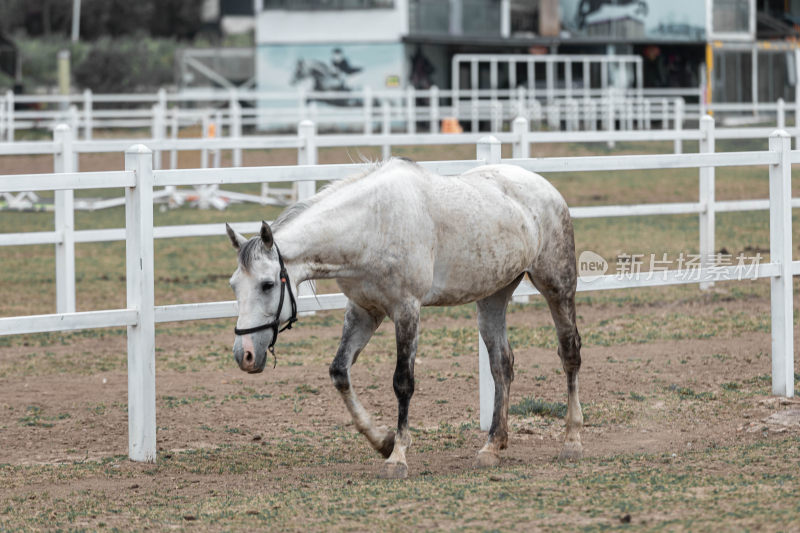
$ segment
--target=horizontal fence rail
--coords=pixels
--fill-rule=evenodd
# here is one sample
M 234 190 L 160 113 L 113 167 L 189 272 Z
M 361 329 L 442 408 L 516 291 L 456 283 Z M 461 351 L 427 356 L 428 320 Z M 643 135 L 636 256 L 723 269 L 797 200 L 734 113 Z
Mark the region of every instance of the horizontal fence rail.
M 800 152 L 791 152 L 789 134 L 781 131 L 771 134 L 768 151 L 715 153 L 713 119 L 703 118 L 700 131 L 701 153 L 557 158 L 529 158 L 525 145 L 515 145 L 515 159 L 500 159 L 500 141 L 492 136 L 479 140 L 475 160 L 420 162 L 421 167 L 440 174 L 459 174 L 484 164 L 506 163 L 543 173 L 698 168 L 701 194 L 698 202 L 620 206 L 577 206 L 570 210 L 575 218 L 672 214 L 697 214 L 700 218 L 700 250 L 703 260 L 697 269 L 670 270 L 630 275 L 581 277 L 577 290 L 603 290 L 683 284 L 708 285 L 715 282 L 742 278 L 771 280 L 772 358 L 773 393 L 786 396 L 794 395 L 792 313 L 792 276 L 800 272 L 800 261 L 792 261 L 791 208 L 799 202 L 791 199 L 791 163 L 800 161 Z M 20 234 L 40 243 L 56 242 L 57 288 L 60 282 L 58 271 L 64 265 L 74 270 L 74 243 L 112 238 L 126 237 L 127 308 L 76 313 L 74 308 L 56 314 L 0 318 L 0 335 L 106 327 L 128 327 L 129 372 L 129 457 L 139 461 L 155 461 L 155 417 L 154 360 L 156 323 L 234 317 L 237 311 L 235 302 L 212 302 L 156 306 L 154 300 L 153 239 L 184 235 L 180 226 L 153 227 L 154 188 L 184 185 L 273 182 L 297 182 L 308 185 L 320 180 L 340 179 L 365 170 L 363 165 L 316 165 L 316 158 L 304 152 L 305 165 L 270 167 L 175 170 L 154 170 L 152 152 L 141 144 L 126 150 L 126 171 L 0 176 L 0 194 L 25 190 L 53 190 L 70 194 L 73 189 L 125 187 L 126 228 L 122 229 L 74 231 L 74 223 L 66 210 L 56 211 L 56 231 L 5 235 L 2 244 L 22 244 Z M 719 266 L 708 261 L 714 252 L 714 212 L 766 208 L 770 210 L 770 262 L 759 266 L 757 272 L 750 275 L 744 266 Z M 768 166 L 770 182 L 770 200 L 714 201 L 714 168 L 727 166 Z M 299 297 L 299 312 L 344 308 L 347 300 L 342 293 Z M 481 427 L 487 427 L 492 410 L 493 383 L 489 372 L 480 372 Z M 69 149 L 59 152 L 57 167 L 70 168 Z M 523 298 L 537 292 L 526 282 L 517 291 L 514 298 Z M 223 232 L 206 223 L 193 230 L 197 235 Z M 479 338 L 479 357 L 483 368 L 488 356 Z M 255 223 L 238 223 L 236 229 L 252 230 Z

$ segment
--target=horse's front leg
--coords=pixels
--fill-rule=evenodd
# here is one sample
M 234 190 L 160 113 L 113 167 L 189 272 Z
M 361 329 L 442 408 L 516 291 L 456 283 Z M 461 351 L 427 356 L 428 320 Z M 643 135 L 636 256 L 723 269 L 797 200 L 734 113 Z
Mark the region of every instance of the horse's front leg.
M 409 433 L 408 416 L 409 404 L 414 391 L 414 364 L 418 340 L 419 318 L 419 304 L 409 304 L 400 311 L 393 314 L 395 326 L 397 353 L 396 367 L 393 379 L 393 386 L 398 402 L 398 425 L 392 452 L 384 464 L 381 474 L 382 477 L 396 479 L 406 478 L 408 471 L 406 459 L 406 452 L 411 443 L 411 438 Z
M 385 315 L 381 313 L 372 313 L 349 301 L 346 311 L 341 341 L 335 358 L 330 366 L 329 372 L 335 386 L 341 395 L 358 431 L 366 436 L 372 447 L 388 458 L 394 447 L 394 433 L 384 427 L 376 427 L 368 413 L 359 401 L 350 381 L 350 368 L 355 362 L 360 352 L 366 345 L 382 321 Z

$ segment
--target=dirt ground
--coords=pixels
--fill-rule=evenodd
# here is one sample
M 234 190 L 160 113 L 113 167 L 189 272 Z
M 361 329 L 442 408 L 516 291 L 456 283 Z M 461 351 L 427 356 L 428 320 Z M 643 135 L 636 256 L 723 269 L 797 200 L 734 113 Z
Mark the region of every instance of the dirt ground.
M 582 401 L 587 405 L 587 427 L 584 434 L 586 456 L 601 456 L 626 453 L 669 453 L 692 446 L 727 445 L 749 438 L 760 438 L 742 431 L 742 426 L 765 417 L 783 406 L 756 396 L 747 409 L 728 412 L 700 402 L 687 411 L 678 393 L 662 397 L 670 385 L 691 388 L 699 399 L 704 393 L 719 394 L 723 384 L 757 379 L 770 372 L 770 334 L 756 332 L 747 335 L 603 346 L 584 346 L 580 384 Z M 286 365 L 279 342 L 277 366 L 254 376 L 239 371 L 229 353 L 219 355 L 223 370 L 170 371 L 159 367 L 157 375 L 159 450 L 168 451 L 214 447 L 292 431 L 323 431 L 350 424 L 349 416 L 328 377 L 325 353 L 307 363 L 291 359 Z M 127 378 L 125 372 L 104 372 L 86 376 L 43 375 L 0 380 L 3 396 L 0 441 L 0 463 L 19 464 L 53 463 L 100 458 L 127 452 Z M 416 428 L 434 428 L 443 423 L 459 425 L 478 421 L 477 357 L 427 356 L 424 344 L 416 363 L 417 387 L 412 401 L 411 420 Z M 566 400 L 565 383 L 555 349 L 515 345 L 516 378 L 512 386 L 512 403 L 531 395 L 554 402 Z M 380 363 L 372 362 L 369 346 L 354 368 L 352 380 L 361 399 L 382 424 L 393 425 L 397 406 L 390 383 L 394 367 L 390 350 L 378 350 Z M 513 417 L 515 429 L 505 460 L 512 462 L 550 461 L 557 453 L 564 422 L 536 428 L 536 420 Z M 192 333 L 191 338 L 162 334 L 157 336 L 158 351 L 191 354 L 232 340 L 232 333 L 215 331 L 205 334 Z M 48 358 L 56 359 L 69 353 L 97 354 L 107 352 L 125 358 L 125 336 L 82 340 L 47 347 Z M 281 341 L 293 344 L 309 338 L 338 338 L 341 313 L 333 311 L 335 325 L 304 330 L 302 322 L 293 331 L 281 334 Z M 440 473 L 469 467 L 471 457 L 485 437 L 476 429 L 473 441 L 460 452 L 465 460 L 453 465 L 452 458 L 433 457 L 425 469 Z M 550 316 L 542 309 L 519 309 L 509 316 L 510 327 L 545 326 Z M 474 328 L 475 320 L 434 317 L 424 320 L 423 328 Z M 580 312 L 585 321 L 610 320 L 628 310 L 591 308 Z M 0 364 L 28 356 L 32 347 L 23 345 L 3 349 Z M 601 405 L 610 424 L 593 425 L 592 414 L 594 405 Z M 18 418 L 35 410 L 44 423 L 18 423 Z M 669 313 L 698 313 L 696 306 L 671 306 Z M 389 338 L 394 334 L 388 321 L 379 331 Z M 230 429 L 225 431 L 208 431 L 211 423 Z M 649 310 L 650 319 L 658 321 L 659 310 Z M 419 462 L 412 447 L 411 462 Z
M 632 291 L 577 305 L 584 342 L 580 387 L 586 421 L 583 436 L 585 459 L 579 466 L 556 463 L 564 427 L 563 418 L 535 412 L 511 415 L 511 440 L 498 470 L 475 471 L 472 460 L 487 436 L 479 430 L 477 331 L 473 307 L 424 314 L 410 418 L 414 442 L 409 452 L 409 480 L 382 483 L 375 479 L 382 460 L 355 431 L 326 371 L 340 334 L 342 311 L 330 311 L 306 318 L 279 338 L 277 364 L 254 376 L 239 372 L 231 356 L 233 320 L 157 327 L 157 465 L 135 464 L 127 460 L 127 409 L 126 340 L 124 332 L 15 337 L 0 349 L 0 529 L 198 528 L 214 530 L 268 528 L 287 530 L 459 529 L 590 530 L 632 526 L 646 529 L 713 530 L 723 524 L 732 529 L 800 530 L 797 468 L 800 464 L 800 404 L 770 396 L 769 298 L 763 284 L 747 298 L 731 296 L 730 285 L 720 284 L 704 295 L 695 287 L 641 303 Z M 549 314 L 540 303 L 514 307 L 508 317 L 516 359 L 516 378 L 512 385 L 512 407 L 531 397 L 552 405 L 567 401 L 565 381 L 555 349 Z M 354 366 L 353 383 L 362 401 L 378 422 L 392 427 L 397 415 L 392 386 L 393 330 L 387 321 Z M 27 165 L 22 157 L 3 169 L 12 172 L 44 172 L 41 160 Z M 110 161 L 86 159 L 81 169 L 106 168 Z M 102 360 L 94 366 L 69 366 L 78 358 Z

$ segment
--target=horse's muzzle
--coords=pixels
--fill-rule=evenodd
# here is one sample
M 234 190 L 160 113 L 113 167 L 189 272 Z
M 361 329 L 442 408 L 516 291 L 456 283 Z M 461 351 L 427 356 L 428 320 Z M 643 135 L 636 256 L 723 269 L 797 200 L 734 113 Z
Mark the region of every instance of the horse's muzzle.
M 259 357 L 254 344 L 251 339 L 247 339 L 247 342 L 236 342 L 234 345 L 234 357 L 240 369 L 249 373 L 259 373 L 263 371 L 266 363 L 266 351 Z
M 267 354 L 265 353 L 260 357 L 256 354 L 255 347 L 249 348 L 251 347 L 244 348 L 240 346 L 234 346 L 233 351 L 233 356 L 239 368 L 250 374 L 257 374 L 263 370 L 267 362 Z
M 262 372 L 265 366 L 266 358 L 266 353 L 263 358 L 258 358 L 253 351 L 247 350 L 243 350 L 244 351 L 235 354 L 235 358 L 241 370 L 253 374 Z
M 256 363 L 256 358 L 252 351 L 245 351 L 242 362 L 240 364 L 240 368 L 244 371 L 251 373 L 260 373 L 264 369 L 264 364 L 258 366 Z

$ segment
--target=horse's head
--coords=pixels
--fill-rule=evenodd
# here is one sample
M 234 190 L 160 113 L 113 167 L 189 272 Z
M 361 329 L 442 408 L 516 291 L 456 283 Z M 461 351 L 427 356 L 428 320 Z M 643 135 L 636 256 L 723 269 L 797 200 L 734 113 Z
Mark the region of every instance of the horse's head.
M 294 296 L 296 288 L 292 286 L 270 228 L 266 222 L 262 222 L 260 236 L 246 239 L 226 224 L 226 231 L 233 245 L 238 251 L 238 267 L 230 279 L 230 284 L 237 298 L 239 314 L 235 330 L 236 336 L 233 349 L 235 359 L 241 369 L 250 373 L 257 373 L 263 370 L 266 362 L 267 352 L 273 348 L 280 327 L 285 324 L 284 329 L 288 328 L 296 319 L 296 304 Z

